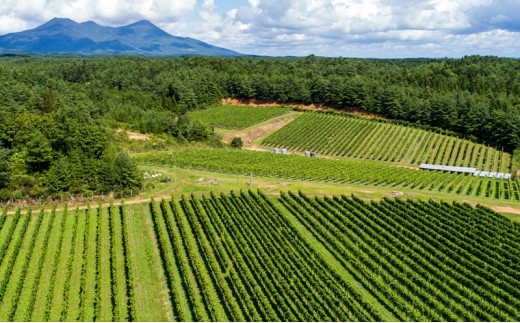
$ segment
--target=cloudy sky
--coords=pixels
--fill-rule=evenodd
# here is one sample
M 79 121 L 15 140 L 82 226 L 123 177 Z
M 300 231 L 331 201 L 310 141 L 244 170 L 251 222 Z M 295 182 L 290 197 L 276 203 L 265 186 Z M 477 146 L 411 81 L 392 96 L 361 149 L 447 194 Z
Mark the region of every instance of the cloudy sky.
M 459 57 L 472 54 L 520 57 L 520 1 L 515 0 L 190 0 L 0 0 L 0 34 L 19 31 L 35 27 L 55 17 L 69 18 L 80 22 L 92 20 L 103 25 L 118 26 L 128 24 L 141 19 L 147 19 L 173 35 L 194 37 L 209 43 L 249 54 L 280 56 L 290 55 L 301 56 L 312 54 L 323 56 L 364 57 Z

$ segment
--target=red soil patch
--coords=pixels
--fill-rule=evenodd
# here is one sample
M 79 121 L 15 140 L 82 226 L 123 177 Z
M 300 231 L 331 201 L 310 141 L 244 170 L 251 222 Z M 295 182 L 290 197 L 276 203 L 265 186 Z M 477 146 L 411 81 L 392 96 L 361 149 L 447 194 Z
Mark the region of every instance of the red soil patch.
M 228 104 L 246 106 L 244 105 L 255 106 L 284 106 L 303 109 L 324 111 L 330 109 L 338 111 L 344 111 L 367 118 L 383 118 L 383 116 L 376 113 L 369 112 L 358 108 L 349 106 L 345 107 L 340 107 L 333 105 L 328 105 L 320 103 L 291 102 L 281 103 L 277 101 L 273 100 L 266 100 L 247 98 L 228 98 L 220 100 L 223 105 Z

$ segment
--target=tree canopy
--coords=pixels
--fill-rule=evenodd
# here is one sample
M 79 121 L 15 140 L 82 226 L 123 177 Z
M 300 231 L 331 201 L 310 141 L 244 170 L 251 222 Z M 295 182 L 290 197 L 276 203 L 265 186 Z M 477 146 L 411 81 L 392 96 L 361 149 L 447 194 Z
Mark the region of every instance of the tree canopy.
M 459 59 L 420 59 L 382 60 L 308 57 L 302 58 L 265 58 L 247 57 L 231 58 L 209 57 L 153 58 L 133 57 L 97 57 L 65 58 L 16 56 L 0 58 L 0 191 L 3 195 L 34 196 L 56 192 L 90 192 L 113 188 L 119 185 L 116 178 L 110 184 L 102 174 L 113 172 L 117 154 L 111 147 L 113 131 L 121 126 L 145 133 L 168 134 L 179 139 L 195 141 L 206 140 L 214 136 L 211 127 L 183 116 L 188 111 L 216 104 L 225 97 L 267 99 L 283 102 L 325 103 L 341 109 L 355 108 L 377 113 L 390 118 L 451 130 L 512 152 L 520 144 L 520 61 L 514 59 L 472 56 Z M 65 183 L 52 186 L 59 179 Z

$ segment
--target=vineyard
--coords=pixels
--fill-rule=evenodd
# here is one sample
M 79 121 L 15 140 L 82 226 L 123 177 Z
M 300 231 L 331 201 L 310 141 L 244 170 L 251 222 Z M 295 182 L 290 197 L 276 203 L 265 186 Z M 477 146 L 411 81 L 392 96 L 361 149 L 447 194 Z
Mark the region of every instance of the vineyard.
M 386 199 L 379 202 L 366 202 L 354 197 L 309 197 L 301 193 L 283 192 L 279 198 L 269 198 L 261 192 L 242 192 L 156 201 L 136 206 L 114 205 L 88 209 L 17 212 L 8 216 L 4 210 L 0 218 L 0 321 L 305 321 L 420 321 L 520 321 L 520 258 L 517 251 L 520 246 L 520 226 L 485 208 L 466 205 Z
M 207 149 L 194 151 L 176 152 L 172 154 L 160 153 L 142 154 L 137 159 L 144 163 L 154 163 L 219 172 L 248 175 L 251 171 L 256 175 L 282 177 L 306 180 L 325 181 L 380 186 L 406 189 L 414 189 L 435 192 L 443 192 L 465 196 L 482 197 L 503 200 L 520 201 L 520 181 L 513 179 L 506 180 L 476 177 L 470 175 L 450 173 L 423 171 L 393 166 L 383 163 L 371 161 L 361 161 L 353 159 L 343 159 L 311 158 L 295 155 L 276 155 L 272 153 L 240 150 Z
M 129 239 L 124 212 L 124 208 L 112 207 L 95 209 L 55 212 L 32 214 L 31 210 L 22 215 L 19 210 L 13 215 L 2 215 L 0 235 L 0 321 L 124 321 L 136 319 L 135 307 L 133 306 L 135 289 L 130 258 L 126 256 L 130 252 Z
M 283 107 L 255 107 L 247 106 L 225 105 L 215 107 L 190 113 L 191 118 L 216 127 L 228 129 L 239 130 L 272 118 L 289 112 L 292 109 Z
M 307 150 L 315 151 L 321 154 L 340 157 L 350 157 L 399 163 L 403 165 L 418 165 L 422 163 L 472 167 L 482 170 L 498 172 L 509 172 L 511 165 L 511 154 L 502 151 L 466 140 L 416 128 L 364 119 L 338 115 L 333 114 L 315 113 L 305 113 L 292 122 L 263 140 L 264 145 L 300 151 Z
M 387 199 L 380 202 L 367 203 L 354 197 L 314 198 L 290 192 L 281 196 L 282 202 L 301 223 L 352 273 L 354 277 L 400 320 L 410 321 L 517 321 L 520 317 L 520 258 L 517 251 L 520 246 L 520 226 L 484 208 L 474 208 L 468 205 L 393 200 Z

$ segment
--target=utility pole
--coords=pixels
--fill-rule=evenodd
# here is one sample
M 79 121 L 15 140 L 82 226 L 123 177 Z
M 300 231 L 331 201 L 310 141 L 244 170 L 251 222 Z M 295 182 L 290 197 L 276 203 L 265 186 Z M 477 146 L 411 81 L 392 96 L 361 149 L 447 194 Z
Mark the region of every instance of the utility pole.
M 251 170 L 250 175 L 250 180 L 249 184 L 251 187 L 253 180 L 253 174 Z

